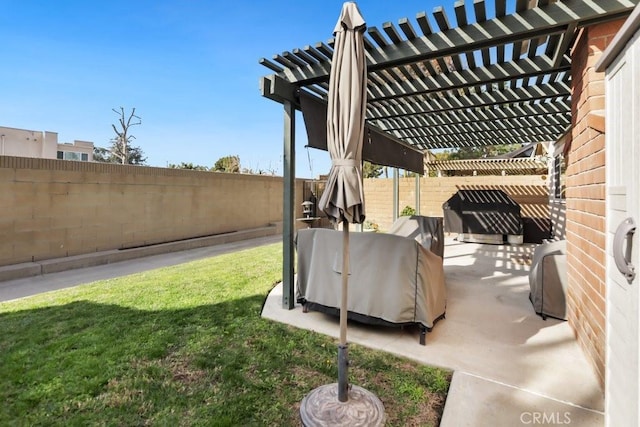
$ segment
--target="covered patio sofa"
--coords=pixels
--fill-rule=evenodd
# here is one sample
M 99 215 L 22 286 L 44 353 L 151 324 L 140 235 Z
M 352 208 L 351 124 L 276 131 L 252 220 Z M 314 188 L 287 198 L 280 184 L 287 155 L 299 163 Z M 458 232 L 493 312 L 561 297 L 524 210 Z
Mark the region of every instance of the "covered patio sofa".
M 444 317 L 446 305 L 446 293 L 442 258 L 420 242 L 439 247 L 442 241 L 438 239 L 425 239 L 422 233 L 409 233 L 410 237 L 392 234 L 350 232 L 350 269 L 348 299 L 348 318 L 368 324 L 391 326 L 418 325 L 421 330 L 420 342 L 424 344 L 427 331 L 431 329 L 437 320 Z M 333 315 L 339 315 L 342 265 L 342 232 L 328 229 L 304 229 L 298 231 L 296 245 L 298 257 L 296 299 L 308 310 L 319 311 Z M 407 231 L 406 226 L 399 228 Z

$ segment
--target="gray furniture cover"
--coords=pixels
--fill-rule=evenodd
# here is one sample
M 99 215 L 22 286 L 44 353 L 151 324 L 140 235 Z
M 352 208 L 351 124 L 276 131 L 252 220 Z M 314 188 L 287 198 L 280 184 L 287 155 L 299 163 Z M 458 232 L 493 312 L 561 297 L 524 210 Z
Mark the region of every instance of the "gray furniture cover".
M 352 232 L 350 236 L 350 269 L 348 299 L 348 317 L 358 321 L 375 324 L 417 324 L 430 329 L 438 319 L 445 314 L 446 294 L 442 259 L 413 239 L 390 234 Z M 341 291 L 342 231 L 323 229 L 303 229 L 298 231 L 296 243 L 298 257 L 297 266 L 297 300 L 307 308 L 335 315 L 339 313 Z
M 444 255 L 444 238 L 443 217 L 429 217 L 417 215 L 412 216 L 402 216 L 395 221 L 388 233 L 414 239 L 424 247 L 442 258 Z
M 540 315 L 545 319 L 548 316 L 564 320 L 566 320 L 566 288 L 567 284 L 566 261 L 566 240 L 560 240 L 541 244 L 535 251 L 529 276 L 530 292 L 530 300 L 533 305 L 535 312 Z
M 490 190 L 460 190 L 443 204 L 444 223 L 446 232 L 474 235 L 495 235 L 499 236 L 523 234 L 523 224 L 520 205 L 511 198 L 508 194 L 501 190 L 488 189 Z

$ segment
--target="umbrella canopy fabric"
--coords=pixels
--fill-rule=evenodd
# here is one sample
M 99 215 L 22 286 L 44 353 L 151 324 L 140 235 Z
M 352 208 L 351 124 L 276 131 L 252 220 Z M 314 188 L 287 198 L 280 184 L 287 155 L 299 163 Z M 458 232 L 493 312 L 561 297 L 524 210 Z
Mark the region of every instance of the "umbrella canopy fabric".
M 362 150 L 364 134 L 367 78 L 363 34 L 367 26 L 356 4 L 348 1 L 343 6 L 341 14 L 334 30 L 335 43 L 329 82 L 327 124 L 327 146 L 332 162 L 326 187 L 318 206 L 334 222 L 362 223 L 365 219 L 364 198 L 362 183 Z

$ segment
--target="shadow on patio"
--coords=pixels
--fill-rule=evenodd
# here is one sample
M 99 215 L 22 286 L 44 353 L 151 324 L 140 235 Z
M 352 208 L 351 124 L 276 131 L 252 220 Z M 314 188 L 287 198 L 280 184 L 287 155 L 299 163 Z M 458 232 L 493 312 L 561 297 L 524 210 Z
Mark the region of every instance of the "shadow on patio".
M 529 265 L 535 246 L 527 244 L 519 246 L 461 243 L 448 236 L 446 240 L 444 264 L 448 296 L 446 318 L 437 323 L 427 337 L 427 346 L 418 345 L 419 328 L 396 328 L 374 327 L 349 321 L 348 341 L 386 351 L 428 364 L 451 369 L 455 372 L 441 425 L 514 425 L 532 423 L 535 416 L 549 424 L 603 425 L 603 393 L 594 373 L 577 344 L 568 323 L 550 318 L 545 321 L 536 315 L 528 299 L 529 291 L 528 277 Z M 303 313 L 300 304 L 292 310 L 282 309 L 282 285 L 277 285 L 267 298 L 262 315 L 267 318 L 337 337 L 339 330 L 338 318 L 315 312 Z

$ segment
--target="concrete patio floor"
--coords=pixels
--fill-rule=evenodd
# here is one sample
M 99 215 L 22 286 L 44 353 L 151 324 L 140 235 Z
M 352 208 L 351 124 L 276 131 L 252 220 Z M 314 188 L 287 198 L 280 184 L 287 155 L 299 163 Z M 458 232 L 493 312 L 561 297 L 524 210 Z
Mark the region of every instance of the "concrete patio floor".
M 419 332 L 417 328 L 396 328 L 374 327 L 349 321 L 348 341 L 392 353 L 427 364 L 452 369 L 454 373 L 441 423 L 442 427 L 461 426 L 565 425 L 604 426 L 604 397 L 593 370 L 580 349 L 567 322 L 549 318 L 545 321 L 536 315 L 529 300 L 528 272 L 535 245 L 486 245 L 458 242 L 447 236 L 444 263 L 448 296 L 446 318 L 437 323 L 427 337 L 427 346 L 418 345 Z M 339 334 L 338 318 L 315 312 L 303 313 L 300 304 L 292 310 L 282 309 L 282 287 L 280 283 L 268 296 L 262 313 L 263 317 L 335 337 Z

